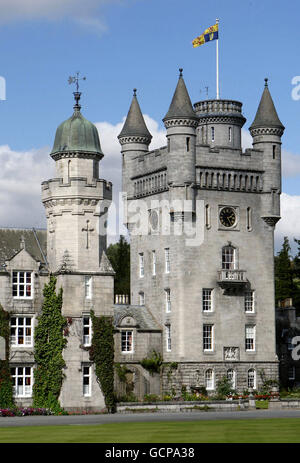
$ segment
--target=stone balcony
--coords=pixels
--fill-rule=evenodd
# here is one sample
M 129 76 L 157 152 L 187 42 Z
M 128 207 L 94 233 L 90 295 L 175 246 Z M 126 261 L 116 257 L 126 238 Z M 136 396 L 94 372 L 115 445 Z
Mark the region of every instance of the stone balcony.
M 233 270 L 223 269 L 219 271 L 218 272 L 218 283 L 222 288 L 226 288 L 236 286 L 241 286 L 245 285 L 249 282 L 248 281 L 246 277 L 246 271 L 244 270 Z

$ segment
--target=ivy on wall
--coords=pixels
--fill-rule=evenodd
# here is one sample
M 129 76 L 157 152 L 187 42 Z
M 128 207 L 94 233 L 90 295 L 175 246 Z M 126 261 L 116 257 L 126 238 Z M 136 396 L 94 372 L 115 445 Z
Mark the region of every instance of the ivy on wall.
M 13 406 L 13 395 L 12 382 L 10 374 L 9 363 L 9 314 L 0 306 L 0 336 L 5 339 L 5 360 L 0 360 L 0 408 L 7 408 Z
M 36 328 L 34 337 L 35 343 L 34 357 L 36 364 L 34 372 L 33 399 L 33 406 L 49 408 L 56 412 L 60 411 L 60 405 L 58 400 L 64 375 L 62 371 L 65 365 L 62 353 L 67 341 L 64 337 L 63 332 L 67 325 L 67 320 L 61 315 L 62 301 L 62 288 L 56 295 L 56 278 L 51 274 L 49 283 L 45 284 L 43 292 L 44 298 L 42 313 L 38 318 L 38 324 Z
M 105 316 L 96 317 L 93 311 L 91 311 L 92 325 L 93 332 L 92 343 L 90 350 L 90 360 L 95 363 L 95 370 L 96 376 L 105 400 L 105 404 L 109 413 L 113 413 L 115 409 L 114 380 L 114 349 L 113 326 L 112 318 Z

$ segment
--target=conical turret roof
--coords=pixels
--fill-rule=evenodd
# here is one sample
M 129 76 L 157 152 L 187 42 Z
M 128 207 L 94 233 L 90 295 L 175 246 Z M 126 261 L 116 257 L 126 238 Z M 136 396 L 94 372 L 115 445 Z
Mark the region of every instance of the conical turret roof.
M 169 109 L 167 113 L 163 119 L 163 121 L 171 119 L 185 118 L 194 119 L 199 119 L 195 112 L 192 105 L 185 83 L 182 74 L 182 69 L 179 69 L 180 73 L 178 82 L 170 105 Z
M 279 118 L 272 98 L 268 86 L 268 79 L 265 79 L 265 87 L 261 99 L 255 118 L 252 124 L 249 129 L 250 130 L 258 128 L 275 128 L 284 129 L 285 128 L 281 122 Z
M 130 108 L 127 115 L 124 125 L 118 137 L 119 139 L 123 137 L 133 136 L 138 137 L 144 137 L 148 138 L 150 143 L 152 136 L 149 131 L 145 123 L 136 95 L 136 90 L 135 88 Z

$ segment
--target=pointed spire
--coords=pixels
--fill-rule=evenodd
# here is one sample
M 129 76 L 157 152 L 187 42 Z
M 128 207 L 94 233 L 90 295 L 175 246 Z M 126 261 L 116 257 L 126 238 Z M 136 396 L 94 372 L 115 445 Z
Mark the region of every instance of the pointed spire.
M 249 129 L 249 130 L 261 128 L 276 128 L 284 131 L 284 127 L 279 118 L 272 98 L 268 86 L 268 78 L 265 78 L 265 85 L 264 89 L 258 109 L 254 120 L 252 124 Z
M 185 118 L 198 120 L 198 117 L 193 108 L 182 74 L 183 69 L 181 67 L 179 70 L 180 73 L 178 82 L 168 111 L 166 115 L 162 120 L 165 121 L 171 119 Z
M 133 96 L 130 108 L 128 114 L 121 132 L 118 137 L 119 139 L 125 137 L 131 136 L 138 137 L 146 137 L 148 145 L 153 137 L 152 136 L 149 131 L 145 123 L 137 98 L 136 94 L 137 90 L 133 88 Z

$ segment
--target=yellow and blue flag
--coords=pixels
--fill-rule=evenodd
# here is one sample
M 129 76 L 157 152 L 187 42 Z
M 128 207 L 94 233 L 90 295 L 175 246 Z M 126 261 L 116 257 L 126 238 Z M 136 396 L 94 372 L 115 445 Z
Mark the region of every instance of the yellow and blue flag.
M 218 39 L 218 36 L 219 26 L 217 22 L 215 25 L 211 26 L 207 29 L 205 30 L 203 34 L 193 40 L 192 43 L 194 48 L 202 45 L 206 43 L 207 42 Z

